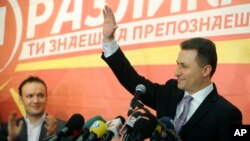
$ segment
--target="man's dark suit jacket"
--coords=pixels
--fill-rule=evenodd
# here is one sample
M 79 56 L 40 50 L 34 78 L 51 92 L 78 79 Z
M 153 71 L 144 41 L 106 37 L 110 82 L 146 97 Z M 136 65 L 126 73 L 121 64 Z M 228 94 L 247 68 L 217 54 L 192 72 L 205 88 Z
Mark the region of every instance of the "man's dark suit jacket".
M 26 141 L 28 140 L 27 131 L 27 126 L 25 121 L 23 117 L 19 119 L 18 118 L 17 122 L 21 121 L 22 119 L 24 122 L 20 135 L 15 141 Z M 7 124 L 6 123 L 2 125 L 2 127 L 0 135 L 5 137 L 3 138 L 4 139 L 0 141 L 7 141 L 8 132 L 7 128 Z M 47 137 L 46 134 L 47 131 L 46 130 L 44 126 L 44 122 L 40 133 L 39 140 L 40 141 L 45 138 Z M 65 122 L 59 119 L 57 119 L 57 129 L 58 131 L 64 127 L 65 127 Z
M 229 129 L 231 124 L 242 124 L 242 116 L 240 110 L 224 98 L 221 96 L 219 96 L 215 84 L 214 89 L 205 99 L 198 108 L 193 115 L 182 128 L 179 134 L 183 141 L 229 141 Z M 121 84 L 132 94 L 135 92 L 135 89 L 138 84 L 143 84 L 146 88 L 146 93 L 142 95 L 140 100 L 146 105 L 150 107 L 155 110 L 158 118 L 165 116 L 167 116 L 174 119 L 176 113 L 176 109 L 178 104 L 182 99 L 184 95 L 184 91 L 179 89 L 177 86 L 177 81 L 173 79 L 169 80 L 163 85 L 153 83 L 145 78 L 139 75 L 129 62 L 123 53 L 120 48 L 114 54 L 107 58 L 106 59 L 102 53 L 102 58 L 110 67 Z

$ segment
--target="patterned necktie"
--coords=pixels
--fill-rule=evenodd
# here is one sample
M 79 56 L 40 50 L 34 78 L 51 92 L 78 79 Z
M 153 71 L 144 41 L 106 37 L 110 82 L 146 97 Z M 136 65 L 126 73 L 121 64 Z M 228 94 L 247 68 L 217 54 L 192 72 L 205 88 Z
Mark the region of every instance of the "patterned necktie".
M 193 98 L 189 95 L 187 96 L 185 96 L 184 99 L 184 107 L 182 112 L 175 122 L 175 128 L 177 133 L 179 133 L 180 129 L 181 129 L 185 122 L 189 111 L 190 105 L 191 102 Z

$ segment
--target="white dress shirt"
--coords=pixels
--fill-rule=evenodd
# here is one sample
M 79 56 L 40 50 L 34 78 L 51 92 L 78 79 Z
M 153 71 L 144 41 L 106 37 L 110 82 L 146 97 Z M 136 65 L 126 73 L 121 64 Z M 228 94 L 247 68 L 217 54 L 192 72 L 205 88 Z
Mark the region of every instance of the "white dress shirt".
M 36 124 L 32 124 L 28 118 L 24 117 L 24 118 L 26 122 L 27 127 L 28 141 L 39 141 L 39 137 L 41 132 L 43 121 L 44 123 L 45 117 L 46 114 L 44 112 L 44 114 L 41 118 L 39 122 Z
M 102 46 L 104 54 L 104 55 L 106 58 L 110 56 L 115 53 L 118 49 L 119 47 L 115 39 L 110 42 L 104 42 L 103 40 L 102 45 Z

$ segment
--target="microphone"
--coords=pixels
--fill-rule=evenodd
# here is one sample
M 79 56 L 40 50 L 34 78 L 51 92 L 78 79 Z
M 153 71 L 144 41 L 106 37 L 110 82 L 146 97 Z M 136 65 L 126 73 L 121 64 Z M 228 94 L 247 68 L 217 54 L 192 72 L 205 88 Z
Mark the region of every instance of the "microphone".
M 139 111 L 135 111 L 137 112 L 134 112 L 130 115 L 128 119 L 122 127 L 120 131 L 118 132 L 122 135 L 129 134 L 133 127 L 135 122 L 139 119 L 142 114 L 143 113 Z
M 90 134 L 89 135 L 86 140 L 87 141 L 95 141 L 99 139 L 104 136 L 105 133 L 107 129 L 107 126 L 105 122 L 106 121 L 98 120 L 94 122 L 89 129 Z
M 107 122 L 106 124 L 108 128 L 106 129 L 108 130 L 105 137 L 104 137 L 102 141 L 111 141 L 111 140 L 114 136 L 114 139 L 118 141 L 120 137 L 119 131 L 124 123 L 125 123 L 125 118 L 121 116 L 117 116 L 116 118 L 112 120 Z
M 166 129 L 171 129 L 175 131 L 174 123 L 173 119 L 169 118 L 171 117 L 164 116 L 165 117 L 161 117 L 159 120 L 159 122 L 163 124 L 163 126 L 164 124 Z
M 129 116 L 133 111 L 136 106 L 139 99 L 142 94 L 145 94 L 146 90 L 146 87 L 142 84 L 140 84 L 136 86 L 134 98 L 132 99 L 130 105 L 127 115 Z
M 158 141 L 160 138 L 160 140 L 175 141 L 180 140 L 180 138 L 176 132 L 175 129 L 173 122 L 174 121 L 170 118 L 165 116 L 166 117 L 162 117 L 158 120 L 158 124 L 155 130 L 155 131 L 150 139 L 152 141 Z
M 143 113 L 139 119 L 134 123 L 133 130 L 134 132 L 132 138 L 134 140 L 140 141 L 144 141 L 146 139 L 151 137 L 156 127 L 158 122 L 157 121 L 156 117 L 153 114 L 149 113 Z
M 73 114 L 75 115 L 72 115 L 66 124 L 64 128 L 63 128 L 54 136 L 49 139 L 49 141 L 59 141 L 62 137 L 66 137 L 73 133 L 75 131 L 79 129 L 83 126 L 84 122 L 84 119 L 82 115 L 78 114 Z
M 83 134 L 79 137 L 78 138 L 76 141 L 85 141 L 89 135 L 90 133 L 89 129 L 94 122 L 99 120 L 104 121 L 104 119 L 100 116 L 96 115 L 98 116 L 95 116 L 87 121 L 84 125 L 83 128 Z
M 162 127 L 162 131 L 156 131 L 159 133 L 160 137 L 168 141 L 177 141 L 181 140 L 178 134 L 177 134 L 175 130 L 174 123 L 173 119 L 172 119 L 169 117 L 164 116 L 166 117 L 161 117 L 159 120 L 159 122 L 163 128 Z
M 123 137 L 122 140 L 125 141 L 131 141 L 134 133 L 133 128 L 136 121 L 140 118 L 141 118 L 142 112 L 138 111 L 134 111 L 136 112 L 133 112 L 123 126 L 120 131 L 120 134 L 124 136 Z

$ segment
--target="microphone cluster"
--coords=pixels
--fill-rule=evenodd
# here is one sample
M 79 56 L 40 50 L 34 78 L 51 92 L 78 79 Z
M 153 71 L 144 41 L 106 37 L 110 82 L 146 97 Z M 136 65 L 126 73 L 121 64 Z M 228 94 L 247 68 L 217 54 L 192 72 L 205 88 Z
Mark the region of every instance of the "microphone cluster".
M 162 117 L 158 119 L 146 108 L 144 106 L 140 100 L 139 100 L 141 96 L 143 96 L 146 92 L 146 87 L 142 84 L 140 84 L 136 86 L 134 97 L 131 101 L 130 106 L 128 111 L 128 115 L 129 117 L 120 132 L 123 136 L 123 141 L 142 141 L 146 139 L 148 139 L 151 141 L 181 141 L 181 140 L 177 133 L 176 133 L 172 119 L 168 117 Z
M 180 141 L 180 140 L 174 129 L 173 121 L 168 117 L 163 117 L 158 119 L 146 108 L 144 106 L 139 100 L 140 96 L 145 93 L 146 89 L 144 85 L 140 84 L 136 88 L 135 96 L 132 100 L 128 112 L 128 117 L 126 121 L 124 117 L 118 116 L 114 119 L 107 121 L 105 121 L 102 117 L 97 115 L 90 119 L 85 123 L 83 116 L 79 114 L 75 114 L 70 117 L 65 126 L 65 127 L 60 130 L 56 135 L 45 138 L 43 141 L 109 141 L 114 140 L 118 141 L 121 139 L 124 141 L 143 141 L 148 138 L 151 141 Z

